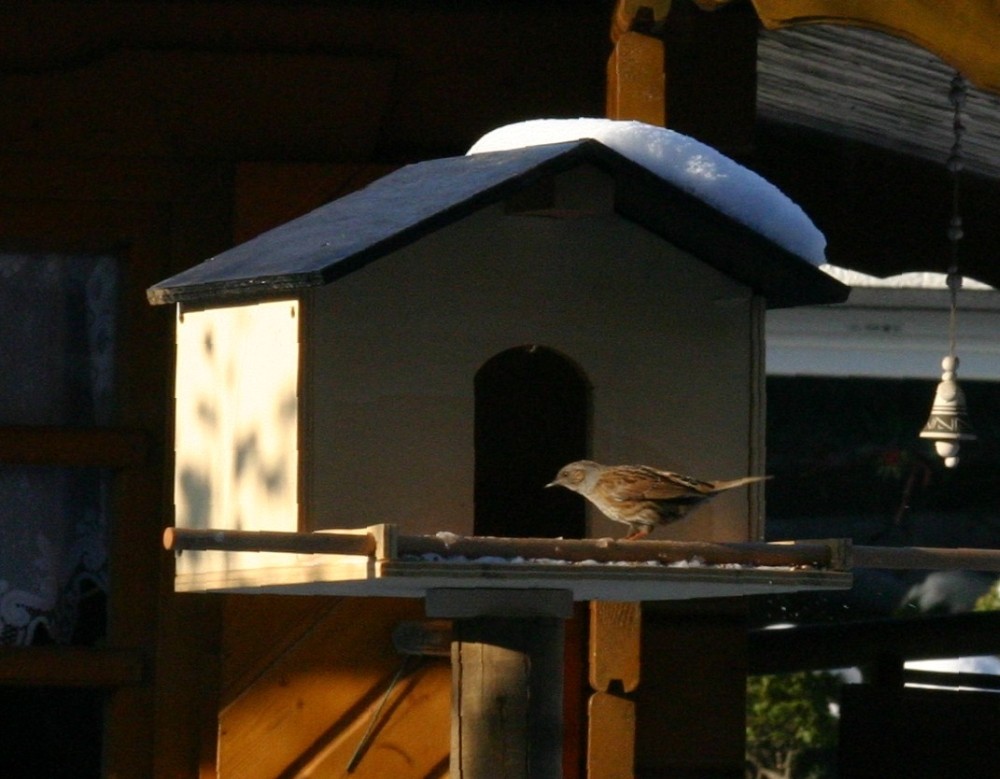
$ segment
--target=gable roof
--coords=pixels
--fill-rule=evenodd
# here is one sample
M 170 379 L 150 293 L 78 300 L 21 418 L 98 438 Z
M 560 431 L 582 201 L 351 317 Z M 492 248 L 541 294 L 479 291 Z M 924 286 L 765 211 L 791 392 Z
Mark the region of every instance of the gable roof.
M 364 188 L 273 229 L 148 288 L 147 297 L 152 304 L 183 303 L 207 305 L 266 299 L 292 294 L 301 289 L 328 284 L 483 207 L 501 201 L 544 178 L 589 162 L 608 172 L 615 180 L 615 211 L 764 296 L 771 307 L 838 302 L 847 298 L 849 289 L 803 259 L 595 140 L 581 140 L 433 160 L 406 166 Z

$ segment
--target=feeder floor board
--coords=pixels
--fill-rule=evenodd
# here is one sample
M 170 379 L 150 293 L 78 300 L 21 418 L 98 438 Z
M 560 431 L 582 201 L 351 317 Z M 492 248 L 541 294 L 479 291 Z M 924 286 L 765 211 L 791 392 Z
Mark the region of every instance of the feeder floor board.
M 550 562 L 438 562 L 394 560 L 375 561 L 368 557 L 327 555 L 320 559 L 304 555 L 302 563 L 290 566 L 216 570 L 178 575 L 175 580 L 176 592 L 206 592 L 424 598 L 429 590 L 494 588 L 509 589 L 549 589 L 572 590 L 574 600 L 647 601 L 732 597 L 814 590 L 845 590 L 853 584 L 851 572 L 784 567 L 676 566 L 633 564 L 573 564 Z

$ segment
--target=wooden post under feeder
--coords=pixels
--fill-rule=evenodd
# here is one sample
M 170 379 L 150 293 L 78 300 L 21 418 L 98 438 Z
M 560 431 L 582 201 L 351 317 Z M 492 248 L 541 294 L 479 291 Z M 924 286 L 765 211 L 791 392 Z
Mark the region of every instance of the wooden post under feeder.
M 456 779 L 523 779 L 530 777 L 554 777 L 562 775 L 564 620 L 572 616 L 573 598 L 569 590 L 500 590 L 450 589 L 428 591 L 426 605 L 428 616 L 455 619 L 452 646 L 452 710 L 450 775 Z

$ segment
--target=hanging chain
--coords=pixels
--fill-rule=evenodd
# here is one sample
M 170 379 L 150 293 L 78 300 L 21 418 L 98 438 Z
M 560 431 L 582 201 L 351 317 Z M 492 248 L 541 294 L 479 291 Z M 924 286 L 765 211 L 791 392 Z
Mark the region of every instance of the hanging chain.
M 962 111 L 965 101 L 967 89 L 966 81 L 960 73 L 956 73 L 952 80 L 949 92 L 949 99 L 953 108 L 953 144 L 947 162 L 947 168 L 950 173 L 952 182 L 952 211 L 947 235 L 950 246 L 950 263 L 948 268 L 946 281 L 950 294 L 949 331 L 949 354 L 954 358 L 956 349 L 957 309 L 957 294 L 962 285 L 962 278 L 958 266 L 958 246 L 964 234 L 960 206 L 960 173 L 963 169 L 962 148 L 962 139 L 965 129 L 962 119 Z

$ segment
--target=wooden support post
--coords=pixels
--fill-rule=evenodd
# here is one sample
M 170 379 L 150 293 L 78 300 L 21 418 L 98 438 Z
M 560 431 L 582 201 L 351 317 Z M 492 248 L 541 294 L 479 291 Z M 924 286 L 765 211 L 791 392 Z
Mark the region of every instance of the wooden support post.
M 634 773 L 635 735 L 636 712 L 634 700 L 629 696 L 639 685 L 640 675 L 641 604 L 633 602 L 591 602 L 589 684 L 595 690 L 588 703 L 587 779 L 629 779 Z
M 456 779 L 555 779 L 562 776 L 564 620 L 572 615 L 572 592 L 559 590 L 463 590 L 428 591 L 427 612 L 430 617 L 453 618 L 452 667 L 452 710 L 450 776 Z
M 614 47 L 608 62 L 606 113 L 610 119 L 635 120 L 675 129 L 731 154 L 746 152 L 752 145 L 756 111 L 756 52 L 757 18 L 750 4 L 733 4 L 708 12 L 690 2 L 618 0 L 610 28 Z
M 616 42 L 608 62 L 606 108 L 608 118 L 640 121 L 657 126 L 666 126 L 666 105 L 663 42 L 657 38 L 631 31 L 622 34 Z
M 555 618 L 528 619 L 484 617 L 458 620 L 452 653 L 453 685 L 451 776 L 457 779 L 501 779 L 554 778 L 562 775 L 563 654 L 564 622 Z

